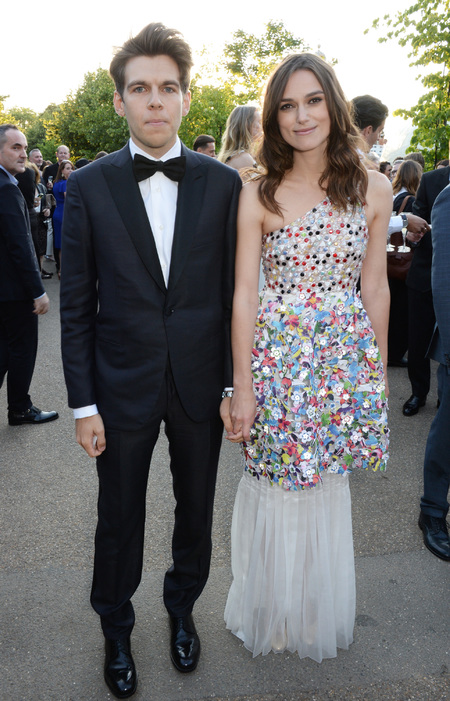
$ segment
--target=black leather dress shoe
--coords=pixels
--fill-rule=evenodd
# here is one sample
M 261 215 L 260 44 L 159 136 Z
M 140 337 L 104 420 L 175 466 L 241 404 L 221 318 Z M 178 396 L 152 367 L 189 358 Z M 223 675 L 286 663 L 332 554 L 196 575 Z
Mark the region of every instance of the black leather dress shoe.
M 411 416 L 417 414 L 420 408 L 424 406 L 426 402 L 426 397 L 420 397 L 413 394 L 403 405 L 403 414 L 406 416 Z
M 115 640 L 105 639 L 105 649 L 106 653 L 105 658 L 104 676 L 106 683 L 113 694 L 118 698 L 127 698 L 131 696 L 135 693 L 137 686 L 137 675 L 133 659 L 131 654 L 130 637 L 122 640 Z
M 421 512 L 419 518 L 418 524 L 423 532 L 423 538 L 425 546 L 435 555 L 439 558 L 450 562 L 450 539 L 447 525 L 444 517 L 439 518 L 425 514 Z
M 20 413 L 9 411 L 8 414 L 8 419 L 9 425 L 34 424 L 39 424 L 44 423 L 58 419 L 59 416 L 57 412 L 53 411 L 47 412 L 42 411 L 35 406 L 31 406 L 27 411 Z
M 200 655 L 200 642 L 191 614 L 183 617 L 174 617 L 170 616 L 171 633 L 170 650 L 171 660 L 178 671 L 185 673 L 194 671 L 197 667 Z

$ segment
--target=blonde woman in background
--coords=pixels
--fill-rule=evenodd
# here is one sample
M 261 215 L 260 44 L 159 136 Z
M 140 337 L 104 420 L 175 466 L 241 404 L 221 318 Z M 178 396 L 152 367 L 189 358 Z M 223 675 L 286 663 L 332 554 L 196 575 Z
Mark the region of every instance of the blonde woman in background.
M 218 160 L 238 170 L 255 166 L 256 164 L 253 153 L 254 143 L 261 134 L 261 115 L 256 107 L 248 105 L 239 105 L 230 114 L 227 121 L 220 151 L 218 156 Z

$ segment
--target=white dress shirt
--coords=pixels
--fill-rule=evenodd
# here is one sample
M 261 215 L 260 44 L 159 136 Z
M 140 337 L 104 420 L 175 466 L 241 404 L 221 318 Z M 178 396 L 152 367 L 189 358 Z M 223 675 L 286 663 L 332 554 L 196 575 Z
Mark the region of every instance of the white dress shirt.
M 161 172 L 157 172 L 152 176 L 138 183 L 153 234 L 162 271 L 166 286 L 168 286 L 177 202 L 178 190 L 178 183 L 168 178 Z M 73 409 L 75 419 L 84 418 L 98 414 L 98 409 L 96 405 Z M 176 142 L 172 148 L 158 160 L 164 161 L 181 155 L 181 143 L 178 136 Z M 136 145 L 130 137 L 129 146 L 132 159 L 135 154 L 139 154 L 150 160 L 156 160 Z
M 152 230 L 161 267 L 164 279 L 167 287 L 169 277 L 178 192 L 178 183 L 165 176 L 162 172 L 157 172 L 152 176 L 138 183 Z M 159 159 L 163 162 L 181 155 L 181 143 L 177 136 L 177 140 L 174 146 Z M 130 139 L 129 146 L 132 159 L 137 153 L 151 160 L 156 160 L 140 148 Z

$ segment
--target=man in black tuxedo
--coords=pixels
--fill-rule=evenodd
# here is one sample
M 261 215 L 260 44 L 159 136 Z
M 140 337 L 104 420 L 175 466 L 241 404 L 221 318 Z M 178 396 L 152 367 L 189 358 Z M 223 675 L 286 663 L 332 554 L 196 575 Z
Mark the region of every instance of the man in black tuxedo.
M 32 405 L 29 390 L 35 364 L 38 340 L 38 315 L 45 314 L 49 307 L 49 299 L 44 289 L 31 235 L 30 222 L 26 203 L 17 183 L 16 175 L 25 171 L 27 142 L 25 136 L 13 124 L 1 124 L 0 129 L 0 388 L 7 374 L 8 420 L 10 425 L 46 423 L 59 417 L 55 411 L 45 412 Z
M 450 539 L 446 519 L 449 509 L 448 495 L 450 486 L 450 434 L 449 430 L 450 418 L 450 288 L 448 281 L 450 270 L 450 185 L 447 185 L 436 198 L 431 217 L 433 254 L 432 259 L 432 280 L 433 302 L 436 315 L 436 324 L 429 352 L 430 357 L 439 362 L 438 375 L 438 383 L 440 404 L 430 429 L 425 453 L 424 468 L 424 492 L 421 499 L 419 525 L 423 532 L 424 543 L 432 553 L 443 560 L 450 561 Z
M 425 403 L 430 387 L 430 361 L 427 356 L 427 352 L 432 336 L 435 323 L 431 279 L 432 253 L 432 236 L 429 230 L 421 239 L 417 245 L 408 274 L 406 282 L 408 289 L 408 372 L 411 384 L 412 394 L 403 406 L 403 415 L 408 416 L 415 415 Z M 413 212 L 430 223 L 433 205 L 439 193 L 449 184 L 450 172 L 450 167 L 446 166 L 423 174 L 413 206 Z
M 147 481 L 150 461 L 162 421 L 168 436 L 176 507 L 172 547 L 173 563 L 164 577 L 164 599 L 171 625 L 171 660 L 181 673 L 196 669 L 201 647 L 190 613 L 206 582 L 210 566 L 213 501 L 222 430 L 219 410 L 222 394 L 228 391 L 232 376 L 229 329 L 233 288 L 236 212 L 241 183 L 238 173 L 209 157 L 187 150 L 176 134 L 190 104 L 189 75 L 192 63 L 190 49 L 180 34 L 159 24 L 150 24 L 118 50 L 109 68 L 116 85 L 114 100 L 116 112 L 127 119 L 131 138 L 124 148 L 71 175 L 68 185 L 62 236 L 64 265 L 61 284 L 62 352 L 70 406 L 75 409 L 77 441 L 96 459 L 100 486 L 93 585 L 91 603 L 100 616 L 106 643 L 105 680 L 115 695 L 124 699 L 136 690 L 136 672 L 130 650 L 130 634 L 135 620 L 131 599 L 141 578 Z

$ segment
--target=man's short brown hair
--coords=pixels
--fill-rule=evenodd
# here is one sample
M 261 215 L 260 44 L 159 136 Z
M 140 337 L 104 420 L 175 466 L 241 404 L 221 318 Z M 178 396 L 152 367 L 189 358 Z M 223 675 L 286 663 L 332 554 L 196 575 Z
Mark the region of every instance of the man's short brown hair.
M 167 28 L 161 23 L 152 23 L 143 28 L 136 37 L 132 37 L 117 50 L 110 65 L 110 73 L 117 91 L 122 97 L 125 86 L 125 72 L 128 61 L 133 58 L 140 56 L 155 56 L 166 55 L 173 59 L 179 68 L 181 89 L 184 94 L 188 92 L 190 81 L 190 71 L 193 64 L 191 51 L 189 46 L 184 39 L 181 33 L 174 29 Z

